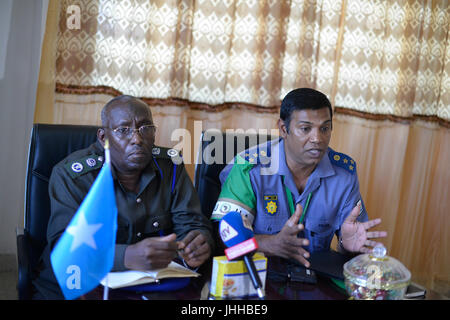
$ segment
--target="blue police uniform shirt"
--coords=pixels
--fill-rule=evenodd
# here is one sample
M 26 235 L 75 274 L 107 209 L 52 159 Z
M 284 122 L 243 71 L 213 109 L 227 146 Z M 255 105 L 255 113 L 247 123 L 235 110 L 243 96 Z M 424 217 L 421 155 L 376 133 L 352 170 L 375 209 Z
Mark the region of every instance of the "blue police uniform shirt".
M 362 208 L 357 220 L 363 222 L 369 219 L 363 202 L 360 193 L 355 161 L 345 154 L 335 152 L 330 147 L 308 179 L 304 190 L 300 195 L 293 177 L 286 163 L 283 138 L 279 138 L 249 149 L 239 155 L 252 165 L 248 173 L 254 197 L 253 205 L 241 200 L 239 192 L 235 192 L 231 198 L 228 192 L 226 198 L 222 197 L 223 190 L 234 179 L 227 179 L 234 166 L 239 164 L 230 163 L 222 171 L 220 175 L 222 186 L 222 191 L 215 209 L 213 213 L 215 217 L 226 214 L 227 210 L 238 210 L 248 217 L 253 226 L 255 234 L 276 234 L 281 230 L 291 215 L 291 209 L 299 203 L 305 208 L 308 196 L 311 194 L 308 208 L 303 222 L 305 227 L 300 236 L 309 239 L 310 245 L 304 248 L 311 252 L 329 250 L 334 233 L 340 237 L 340 227 L 357 203 L 361 200 Z M 288 193 L 291 192 L 291 198 L 295 204 L 290 208 Z M 220 207 L 229 209 L 220 210 Z

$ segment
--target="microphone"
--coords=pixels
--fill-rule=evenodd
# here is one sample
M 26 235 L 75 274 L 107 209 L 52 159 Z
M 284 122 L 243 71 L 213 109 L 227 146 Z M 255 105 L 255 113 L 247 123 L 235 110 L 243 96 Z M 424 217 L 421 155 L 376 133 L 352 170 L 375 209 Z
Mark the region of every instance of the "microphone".
M 239 212 L 232 211 L 223 216 L 220 222 L 219 230 L 221 238 L 227 248 L 225 250 L 225 254 L 228 260 L 233 260 L 242 257 L 245 263 L 254 287 L 255 288 L 260 299 L 264 299 L 264 293 L 262 289 L 262 284 L 256 269 L 251 255 L 258 249 L 258 245 L 254 237 L 252 228 L 247 219 L 243 218 Z

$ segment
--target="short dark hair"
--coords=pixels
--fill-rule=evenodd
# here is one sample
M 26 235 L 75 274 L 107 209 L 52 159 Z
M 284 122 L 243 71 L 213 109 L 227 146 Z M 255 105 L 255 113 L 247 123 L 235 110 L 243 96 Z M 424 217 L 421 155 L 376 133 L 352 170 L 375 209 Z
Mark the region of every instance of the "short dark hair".
M 136 100 L 141 100 L 131 95 L 121 95 L 115 97 L 106 103 L 101 112 L 101 116 L 102 126 L 107 126 L 108 119 L 107 116 L 109 110 L 116 102 L 120 102 L 125 103 Z
M 291 118 L 293 111 L 301 110 L 306 109 L 320 109 L 326 107 L 329 109 L 331 120 L 333 114 L 331 104 L 329 100 L 326 95 L 316 90 L 309 88 L 299 88 L 291 91 L 286 95 L 282 101 L 280 111 L 280 118 L 285 122 L 286 129 L 289 134 L 289 127 Z

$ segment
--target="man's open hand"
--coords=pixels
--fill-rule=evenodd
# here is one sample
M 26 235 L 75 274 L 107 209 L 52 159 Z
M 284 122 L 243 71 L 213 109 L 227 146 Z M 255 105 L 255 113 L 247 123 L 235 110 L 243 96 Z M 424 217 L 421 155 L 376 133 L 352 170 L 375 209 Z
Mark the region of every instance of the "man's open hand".
M 298 238 L 298 233 L 304 229 L 304 225 L 298 223 L 303 210 L 301 205 L 297 204 L 295 212 L 288 220 L 278 234 L 274 235 L 255 235 L 261 250 L 269 255 L 274 255 L 289 259 L 290 258 L 296 260 L 308 268 L 310 264 L 307 259 L 311 255 L 301 246 L 307 246 L 309 243 L 308 239 Z
M 369 232 L 368 230 L 381 223 L 381 219 L 376 219 L 365 222 L 360 222 L 356 220 L 360 213 L 361 207 L 361 202 L 358 202 L 342 225 L 341 228 L 341 234 L 342 244 L 345 250 L 352 252 L 370 253 L 373 247 L 380 243 L 369 239 L 387 237 L 387 232 L 383 231 L 375 231 Z

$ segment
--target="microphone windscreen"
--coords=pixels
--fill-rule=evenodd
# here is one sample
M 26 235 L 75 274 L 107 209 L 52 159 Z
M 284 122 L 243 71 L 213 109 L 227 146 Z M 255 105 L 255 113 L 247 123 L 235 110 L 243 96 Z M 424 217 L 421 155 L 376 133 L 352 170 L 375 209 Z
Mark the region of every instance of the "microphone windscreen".
M 232 211 L 228 213 L 221 219 L 219 229 L 220 235 L 222 240 L 227 247 L 231 247 L 247 240 L 253 237 L 253 231 L 251 227 L 247 221 L 244 221 L 240 213 L 235 211 Z

